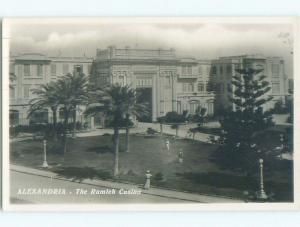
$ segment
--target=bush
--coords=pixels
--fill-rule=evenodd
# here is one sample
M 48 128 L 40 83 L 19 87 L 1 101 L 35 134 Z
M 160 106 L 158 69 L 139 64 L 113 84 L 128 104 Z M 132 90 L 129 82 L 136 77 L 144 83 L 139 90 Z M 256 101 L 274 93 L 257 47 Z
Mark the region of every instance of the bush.
M 275 104 L 273 110 L 272 110 L 274 114 L 284 114 L 288 113 L 288 108 L 284 105 L 282 100 L 278 100 Z
M 164 177 L 162 173 L 160 172 L 159 172 L 155 174 L 153 178 L 155 181 L 163 181 L 164 179 Z
M 152 128 L 147 128 L 146 134 L 147 133 L 149 135 L 154 135 L 158 133 L 157 131 Z
M 177 112 L 173 111 L 172 112 L 168 112 L 164 118 L 164 121 L 167 123 L 182 123 L 186 121 L 186 117 L 185 119 L 184 115 L 178 114 Z
M 105 126 L 109 128 L 112 128 L 113 126 L 113 118 L 109 117 L 108 116 L 105 120 Z M 124 128 L 127 127 L 127 123 L 126 119 L 122 119 L 119 126 L 120 128 Z M 129 119 L 129 127 L 133 127 L 134 125 L 133 121 Z

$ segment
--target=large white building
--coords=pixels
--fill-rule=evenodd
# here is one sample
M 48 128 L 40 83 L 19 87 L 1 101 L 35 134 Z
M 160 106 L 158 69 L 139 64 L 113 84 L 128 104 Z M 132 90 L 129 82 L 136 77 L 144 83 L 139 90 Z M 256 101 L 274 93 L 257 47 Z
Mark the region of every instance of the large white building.
M 151 104 L 150 106 L 152 114 L 151 121 L 156 121 L 158 117 L 164 116 L 167 112 L 174 111 L 181 113 L 186 110 L 191 114 L 195 113 L 197 107 L 201 106 L 206 108 L 209 115 L 213 115 L 213 103 L 214 97 L 213 93 L 209 93 L 206 89 L 210 74 L 210 61 L 200 60 L 193 58 L 181 58 L 176 55 L 173 49 L 166 50 L 160 49 L 136 49 L 128 48 L 119 49 L 113 46 L 103 50 L 98 49 L 95 61 L 93 67 L 93 78 L 99 86 L 112 83 L 118 83 L 123 85 L 128 84 L 145 94 L 143 101 Z
M 11 82 L 10 91 L 10 124 L 17 125 L 27 125 L 34 119 L 27 119 L 27 113 L 29 106 L 29 102 L 34 96 L 31 91 L 40 85 L 56 80 L 63 75 L 74 72 L 82 72 L 86 75 L 90 75 L 90 82 L 103 86 L 115 83 L 123 85 L 127 84 L 138 90 L 141 94 L 140 102 L 147 102 L 152 113 L 149 121 L 156 121 L 158 117 L 164 116 L 167 112 L 174 111 L 181 113 L 185 111 L 193 115 L 198 107 L 205 107 L 208 115 L 212 115 L 220 109 L 230 106 L 228 88 L 232 88 L 231 82 L 232 76 L 236 74 L 235 69 L 245 67 L 263 68 L 272 89 L 268 95 L 274 96 L 274 100 L 265 107 L 272 108 L 275 102 L 281 99 L 283 100 L 287 94 L 287 80 L 284 69 L 284 62 L 282 58 L 276 57 L 268 58 L 256 55 L 252 56 L 248 55 L 224 57 L 214 60 L 201 60 L 189 57 L 184 58 L 177 56 L 174 49 L 154 49 L 118 48 L 111 46 L 106 49 L 98 49 L 95 59 L 86 57 L 50 57 L 40 54 L 24 54 L 10 57 L 10 72 L 16 74 L 16 79 Z M 45 113 L 35 117 L 34 121 L 51 122 L 52 113 Z M 90 127 L 103 125 L 103 119 L 97 115 L 94 119 L 88 121 Z M 214 84 L 216 89 L 213 93 L 209 84 Z M 58 121 L 62 116 L 58 113 Z M 82 119 L 82 114 L 77 119 Z

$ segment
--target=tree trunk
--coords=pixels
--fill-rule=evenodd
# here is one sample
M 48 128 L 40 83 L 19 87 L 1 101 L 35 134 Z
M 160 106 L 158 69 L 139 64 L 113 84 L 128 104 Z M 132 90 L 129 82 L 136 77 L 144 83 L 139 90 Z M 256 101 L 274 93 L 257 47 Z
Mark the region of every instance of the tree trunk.
M 114 176 L 117 176 L 119 173 L 119 128 L 120 127 L 116 126 L 114 128 L 114 152 L 115 156 L 114 165 Z
M 75 105 L 73 112 L 73 124 L 72 137 L 74 138 L 76 134 L 76 107 Z
M 160 124 L 160 131 L 161 137 L 163 134 L 163 126 L 161 122 Z
M 68 111 L 65 111 L 64 116 L 65 114 L 64 119 L 63 134 L 63 144 L 64 148 L 63 153 L 65 157 L 65 153 L 67 152 L 67 133 L 68 119 L 69 115 Z
M 130 140 L 129 135 L 129 116 L 127 113 L 126 118 L 126 133 L 125 148 L 125 152 L 129 152 L 129 138 Z
M 54 141 L 57 141 L 57 108 L 52 108 L 53 120 L 53 124 L 54 136 L 53 140 L 54 138 Z

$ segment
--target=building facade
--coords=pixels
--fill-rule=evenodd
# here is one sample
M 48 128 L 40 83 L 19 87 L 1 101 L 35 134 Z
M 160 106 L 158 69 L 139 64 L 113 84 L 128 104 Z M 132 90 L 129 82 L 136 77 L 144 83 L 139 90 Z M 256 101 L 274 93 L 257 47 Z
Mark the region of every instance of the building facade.
M 116 83 L 123 85 L 127 84 L 144 94 L 144 102 L 150 103 L 151 113 L 151 121 L 156 121 L 158 117 L 164 116 L 167 112 L 174 111 L 181 113 L 185 110 L 191 114 L 195 113 L 197 107 L 201 106 L 207 108 L 209 116 L 213 114 L 213 105 L 214 95 L 206 91 L 206 85 L 209 79 L 210 71 L 210 61 L 200 61 L 194 58 L 178 58 L 173 49 L 165 50 L 159 49 L 155 50 L 143 49 L 133 49 L 128 47 L 123 49 L 118 49 L 113 46 L 103 50 L 98 49 L 95 61 L 93 67 L 93 76 L 95 83 L 101 86 Z
M 86 75 L 90 75 L 90 82 L 102 87 L 117 83 L 121 85 L 130 85 L 141 94 L 138 101 L 149 104 L 151 117 L 145 121 L 153 121 L 171 111 L 182 113 L 194 114 L 199 107 L 206 109 L 207 115 L 212 115 L 220 110 L 231 106 L 229 89 L 233 89 L 231 82 L 232 78 L 236 73 L 236 69 L 245 67 L 262 68 L 272 89 L 268 94 L 274 97 L 272 101 L 265 106 L 266 109 L 272 108 L 278 100 L 284 101 L 287 94 L 287 80 L 284 69 L 284 62 L 282 58 L 244 55 L 240 56 L 224 57 L 214 60 L 201 60 L 194 58 L 177 57 L 174 49 L 156 49 L 118 48 L 111 46 L 106 49 L 98 49 L 95 59 L 86 57 L 50 57 L 40 54 L 24 54 L 10 57 L 10 73 L 15 74 L 15 79 L 10 82 L 10 125 L 28 125 L 33 119 L 27 119 L 29 101 L 33 98 L 32 89 L 37 88 L 42 84 L 57 80 L 61 76 L 75 72 L 81 72 Z M 77 118 L 88 123 L 91 128 L 103 125 L 103 118 L 99 115 L 86 120 L 82 114 L 86 107 L 80 107 Z M 35 116 L 40 122 L 51 122 L 52 113 L 47 112 L 40 116 Z M 58 112 L 58 120 L 63 119 Z
M 10 82 L 10 95 L 9 99 L 10 105 L 10 125 L 27 125 L 33 121 L 37 121 L 46 123 L 51 122 L 52 113 L 46 111 L 30 118 L 27 118 L 29 107 L 29 103 L 31 99 L 36 98 L 32 91 L 41 85 L 56 80 L 60 77 L 69 73 L 80 72 L 89 75 L 93 58 L 80 57 L 76 58 L 64 57 L 49 57 L 42 54 L 32 53 L 28 53 L 11 57 L 10 62 L 10 74 L 13 74 L 15 78 Z M 58 112 L 58 120 L 63 117 Z
M 286 97 L 288 93 L 287 88 L 287 78 L 285 74 L 284 66 L 284 62 L 283 58 L 277 57 L 267 57 L 256 55 L 244 55 L 240 56 L 222 57 L 212 61 L 211 79 L 214 85 L 215 95 L 214 105 L 217 112 L 227 108 L 235 108 L 230 101 L 233 94 L 229 91 L 234 91 L 234 87 L 231 83 L 233 76 L 238 75 L 235 69 L 251 68 L 258 69 L 262 69 L 262 72 L 257 76 L 262 75 L 266 76 L 265 80 L 269 82 L 271 89 L 267 94 L 266 92 L 265 97 L 270 96 L 274 98 L 269 102 L 262 107 L 266 110 L 274 107 L 275 103 L 280 100 L 284 103 Z

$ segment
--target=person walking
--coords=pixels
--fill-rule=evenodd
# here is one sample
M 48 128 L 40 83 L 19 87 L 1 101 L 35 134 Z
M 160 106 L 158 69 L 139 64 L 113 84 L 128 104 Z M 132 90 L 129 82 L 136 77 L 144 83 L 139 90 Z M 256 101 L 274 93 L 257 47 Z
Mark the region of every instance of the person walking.
M 166 147 L 169 152 L 170 149 L 170 142 L 167 138 L 166 143 Z

